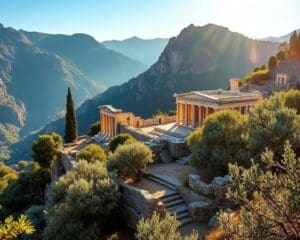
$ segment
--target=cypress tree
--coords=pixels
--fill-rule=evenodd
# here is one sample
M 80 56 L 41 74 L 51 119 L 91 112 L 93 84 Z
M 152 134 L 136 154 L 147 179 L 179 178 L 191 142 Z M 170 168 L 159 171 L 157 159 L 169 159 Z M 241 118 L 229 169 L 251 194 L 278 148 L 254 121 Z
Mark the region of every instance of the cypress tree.
M 67 102 L 66 106 L 65 125 L 65 132 L 64 139 L 66 143 L 68 143 L 72 142 L 77 139 L 77 126 L 76 115 L 74 107 L 74 103 L 73 101 L 71 92 L 70 87 L 68 87 Z

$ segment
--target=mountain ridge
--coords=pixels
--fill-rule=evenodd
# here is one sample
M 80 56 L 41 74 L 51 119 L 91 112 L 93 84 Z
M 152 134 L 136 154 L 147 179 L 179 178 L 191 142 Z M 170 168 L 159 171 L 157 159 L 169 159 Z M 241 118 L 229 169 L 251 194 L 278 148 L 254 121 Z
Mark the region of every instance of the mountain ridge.
M 229 78 L 236 77 L 242 77 L 256 66 L 263 64 L 267 61 L 270 56 L 275 54 L 277 50 L 278 44 L 255 40 L 248 38 L 241 34 L 229 31 L 227 28 L 211 24 L 200 27 L 196 27 L 191 25 L 183 29 L 179 35 L 170 39 L 167 45 L 156 63 L 152 65 L 149 69 L 135 78 L 130 79 L 129 81 L 118 86 L 111 87 L 104 92 L 86 101 L 77 109 L 78 129 L 80 134 L 85 134 L 88 130 L 89 125 L 99 119 L 99 113 L 97 109 L 98 105 L 110 104 L 125 111 L 130 111 L 145 118 L 149 117 L 159 109 L 164 111 L 174 109 L 175 106 L 173 94 L 193 90 L 200 90 L 222 88 L 227 88 Z M 63 118 L 48 125 L 40 132 L 17 144 L 12 147 L 14 160 L 26 155 L 28 151 L 30 143 L 38 134 L 51 131 L 63 132 L 64 122 Z

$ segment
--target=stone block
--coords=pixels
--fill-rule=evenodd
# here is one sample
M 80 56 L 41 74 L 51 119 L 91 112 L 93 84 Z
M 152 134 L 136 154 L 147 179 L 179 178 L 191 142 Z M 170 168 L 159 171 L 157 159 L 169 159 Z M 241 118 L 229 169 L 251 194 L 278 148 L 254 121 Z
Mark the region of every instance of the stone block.
M 214 215 L 209 219 L 208 226 L 210 229 L 211 229 L 219 227 L 219 223 L 218 219 L 216 215 Z
M 189 204 L 189 208 L 192 216 L 194 220 L 202 221 L 207 220 L 211 217 L 215 210 L 215 208 L 213 202 L 214 201 L 209 200 L 207 201 L 201 201 L 193 202 Z
M 202 178 L 198 175 L 189 174 L 189 187 L 193 190 L 198 193 L 203 194 L 206 196 L 212 196 L 214 192 L 213 188 L 211 184 L 207 184 L 200 179 Z

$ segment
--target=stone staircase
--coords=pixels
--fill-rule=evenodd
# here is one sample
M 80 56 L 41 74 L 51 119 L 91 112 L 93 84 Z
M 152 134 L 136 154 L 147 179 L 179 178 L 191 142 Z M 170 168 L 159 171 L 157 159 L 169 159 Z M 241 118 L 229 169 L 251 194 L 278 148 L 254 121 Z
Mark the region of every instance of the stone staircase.
M 110 141 L 111 139 L 111 137 L 102 133 L 101 133 L 94 135 L 92 138 L 92 140 L 98 143 L 105 143 Z
M 160 157 L 163 163 L 168 163 L 173 162 L 173 160 L 171 156 L 170 156 L 168 151 L 165 149 L 161 151 L 160 150 L 159 156 L 160 154 Z
M 180 227 L 193 221 L 187 205 L 184 200 L 179 193 L 175 184 L 160 177 L 149 172 L 147 172 L 146 177 L 151 180 L 159 184 L 172 190 L 174 190 L 172 192 L 166 195 L 162 196 L 159 200 L 163 203 L 165 208 L 170 214 L 175 216 L 177 220 L 180 224 Z
M 179 164 L 182 165 L 187 165 L 189 163 L 190 157 L 191 156 L 185 156 L 187 157 L 183 157 L 175 161 Z

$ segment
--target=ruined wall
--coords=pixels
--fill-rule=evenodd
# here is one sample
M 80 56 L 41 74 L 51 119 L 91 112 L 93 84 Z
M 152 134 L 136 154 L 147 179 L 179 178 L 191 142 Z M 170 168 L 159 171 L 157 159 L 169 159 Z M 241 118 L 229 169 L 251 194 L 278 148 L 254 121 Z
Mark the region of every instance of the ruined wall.
M 162 202 L 155 198 L 147 191 L 138 189 L 132 186 L 126 184 L 120 183 L 121 199 L 121 203 L 122 215 L 126 222 L 128 226 L 133 229 L 136 229 L 137 224 L 140 219 L 149 217 L 153 214 L 154 210 L 160 214 L 164 214 L 165 210 Z

